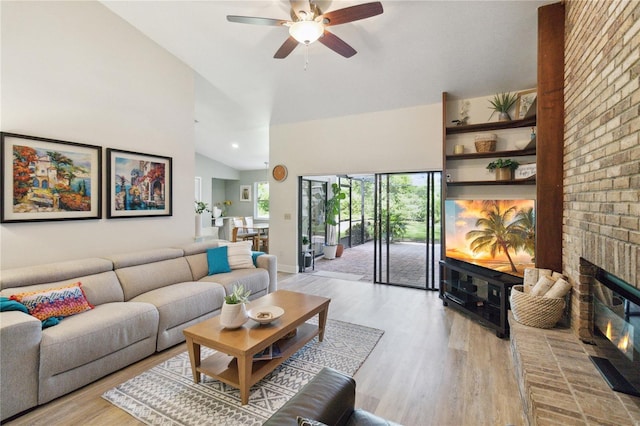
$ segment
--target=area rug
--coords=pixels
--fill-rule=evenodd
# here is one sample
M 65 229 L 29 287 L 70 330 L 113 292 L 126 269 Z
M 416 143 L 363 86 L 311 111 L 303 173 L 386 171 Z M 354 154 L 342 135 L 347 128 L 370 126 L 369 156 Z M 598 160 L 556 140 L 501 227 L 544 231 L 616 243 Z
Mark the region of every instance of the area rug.
M 350 323 L 328 319 L 323 342 L 313 339 L 272 372 L 251 388 L 249 404 L 241 406 L 239 390 L 204 375 L 202 383 L 194 384 L 192 376 L 188 352 L 184 352 L 105 392 L 102 397 L 147 425 L 260 425 L 295 394 L 325 366 L 333 368 L 348 375 L 353 376 L 374 348 L 384 332 L 380 330 Z M 202 347 L 202 358 L 209 356 L 216 351 Z

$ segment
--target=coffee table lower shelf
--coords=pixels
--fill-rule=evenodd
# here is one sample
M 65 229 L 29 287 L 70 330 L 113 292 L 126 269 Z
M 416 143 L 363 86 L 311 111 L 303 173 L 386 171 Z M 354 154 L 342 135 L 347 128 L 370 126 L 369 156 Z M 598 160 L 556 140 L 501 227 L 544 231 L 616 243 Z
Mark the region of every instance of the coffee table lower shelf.
M 270 360 L 253 361 L 252 373 L 249 382 L 250 386 L 256 383 L 295 353 L 299 349 L 319 334 L 319 327 L 308 323 L 304 323 L 297 328 L 297 333 L 293 338 L 277 340 L 281 352 L 281 356 Z M 236 358 L 218 351 L 217 353 L 201 361 L 200 366 L 196 368 L 198 372 L 214 378 L 234 387 L 241 388 L 240 383 L 238 366 Z M 255 353 L 261 352 L 262 348 Z

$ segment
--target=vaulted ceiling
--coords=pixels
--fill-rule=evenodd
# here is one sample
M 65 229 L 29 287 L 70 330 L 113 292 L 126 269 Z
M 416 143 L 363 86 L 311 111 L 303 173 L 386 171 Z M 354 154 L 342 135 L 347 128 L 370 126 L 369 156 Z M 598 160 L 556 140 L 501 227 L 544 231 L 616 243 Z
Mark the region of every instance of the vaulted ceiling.
M 554 1 L 422 1 L 382 0 L 384 13 L 367 19 L 330 27 L 331 31 L 352 46 L 358 53 L 347 60 L 318 42 L 307 47 L 300 45 L 286 59 L 274 59 L 273 55 L 288 36 L 287 28 L 230 23 L 226 19 L 226 15 L 238 15 L 290 19 L 291 6 L 288 0 L 237 1 L 102 1 L 110 9 L 188 65 L 197 73 L 195 89 L 195 118 L 196 152 L 240 170 L 261 169 L 268 160 L 269 126 L 280 124 L 438 103 L 444 90 L 466 98 L 536 86 L 537 7 Z M 319 1 L 315 3 L 324 11 L 331 11 L 368 1 Z

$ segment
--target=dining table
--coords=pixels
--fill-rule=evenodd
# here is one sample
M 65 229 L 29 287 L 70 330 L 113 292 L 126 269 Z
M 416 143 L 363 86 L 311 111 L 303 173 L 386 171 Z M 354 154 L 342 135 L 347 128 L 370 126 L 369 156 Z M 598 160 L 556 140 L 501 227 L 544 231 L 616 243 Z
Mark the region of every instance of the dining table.
M 256 235 L 252 236 L 253 242 L 253 250 L 258 251 L 260 247 L 260 239 L 268 239 L 268 235 L 269 223 L 259 222 L 249 226 L 246 225 L 238 227 L 241 231 L 238 235 L 255 233 Z M 266 245 L 268 246 L 268 241 Z

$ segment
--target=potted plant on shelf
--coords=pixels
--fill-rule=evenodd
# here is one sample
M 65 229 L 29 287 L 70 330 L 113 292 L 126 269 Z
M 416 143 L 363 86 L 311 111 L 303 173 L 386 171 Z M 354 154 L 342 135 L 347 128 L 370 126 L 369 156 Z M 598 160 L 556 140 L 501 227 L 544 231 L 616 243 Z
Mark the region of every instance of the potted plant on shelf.
M 497 94 L 489 101 L 491 105 L 489 108 L 493 110 L 493 111 L 489 119 L 490 120 L 494 113 L 497 112 L 499 113 L 499 121 L 510 121 L 511 119 L 509 114 L 509 110 L 514 106 L 517 100 L 517 95 L 509 93 L 501 93 Z
M 504 160 L 502 159 L 498 159 L 489 163 L 486 168 L 491 171 L 496 171 L 496 181 L 505 181 L 512 180 L 513 176 L 513 172 L 519 167 L 519 162 L 509 159 Z
M 305 235 L 303 235 L 302 238 L 302 250 L 303 252 L 309 249 L 310 243 L 309 238 Z
M 346 195 L 337 183 L 333 183 L 331 187 L 332 189 L 332 197 L 327 199 L 325 213 L 326 217 L 325 221 L 328 226 L 327 229 L 327 242 L 324 248 L 324 257 L 328 259 L 334 259 L 336 256 L 338 241 L 337 229 L 340 207 L 340 200 L 346 199 Z
M 195 236 L 199 238 L 202 234 L 202 213 L 206 212 L 210 212 L 209 208 L 207 203 L 200 201 L 195 201 Z
M 220 316 L 220 324 L 224 327 L 230 329 L 239 328 L 248 320 L 248 316 L 245 305 L 251 293 L 249 290 L 245 290 L 243 285 L 234 285 L 232 293 L 224 297 L 224 300 Z

